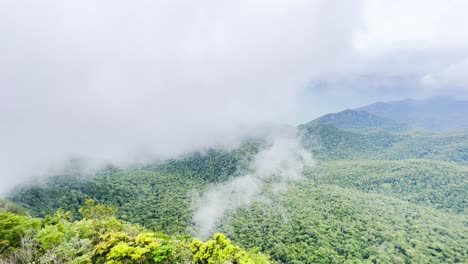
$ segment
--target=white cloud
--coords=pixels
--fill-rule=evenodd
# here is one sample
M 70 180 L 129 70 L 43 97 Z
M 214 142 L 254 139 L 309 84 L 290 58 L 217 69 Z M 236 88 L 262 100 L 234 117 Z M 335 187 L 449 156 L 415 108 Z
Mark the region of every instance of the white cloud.
M 1 186 L 3 190 L 23 174 L 39 173 L 51 161 L 60 161 L 72 153 L 102 160 L 126 159 L 129 152 L 144 151 L 161 155 L 172 155 L 193 149 L 228 141 L 235 142 L 239 136 L 249 132 L 242 129 L 264 122 L 288 122 L 294 119 L 298 94 L 310 79 L 334 70 L 337 64 L 342 64 L 351 49 L 352 35 L 359 18 L 360 5 L 358 1 L 217 1 L 211 0 L 195 1 L 95 1 L 20 0 L 0 2 L 0 128 L 1 132 L 0 178 L 8 183 Z
M 460 85 L 465 86 L 460 60 L 468 56 L 468 17 L 465 13 L 468 9 L 468 1 L 460 0 L 421 0 L 407 1 L 403 0 L 381 1 L 365 0 L 363 7 L 363 22 L 354 40 L 354 63 L 345 68 L 352 79 L 357 75 L 373 75 L 385 77 L 397 77 L 406 78 L 411 75 L 415 80 L 422 79 L 422 84 L 426 85 L 425 92 L 431 94 L 431 89 L 437 87 L 442 88 L 441 83 L 453 85 Z M 416 86 L 412 88 L 422 93 L 421 87 Z M 446 89 L 447 93 L 457 91 L 456 89 Z
M 437 72 L 431 73 L 424 76 L 421 80 L 422 84 L 432 88 L 455 87 L 463 89 L 468 90 L 468 58 L 457 63 L 451 65 Z
M 363 25 L 355 43 L 357 49 L 365 53 L 374 52 L 381 52 L 385 53 L 397 50 L 410 50 L 423 51 L 432 49 L 449 48 L 462 48 L 466 49 L 468 41 L 468 18 L 465 11 L 468 10 L 468 2 L 463 0 L 417 0 L 407 1 L 403 0 L 379 1 L 367 0 L 364 2 L 363 21 Z
M 267 185 L 266 181 L 273 181 L 272 190 L 272 194 L 279 194 L 285 191 L 290 181 L 297 181 L 302 179 L 302 172 L 305 166 L 313 166 L 313 162 L 311 154 L 302 147 L 297 136 L 294 128 L 275 127 L 269 139 L 270 146 L 258 153 L 251 165 L 251 173 L 237 177 L 231 180 L 209 188 L 202 196 L 194 195 L 192 209 L 194 211 L 193 220 L 196 226 L 195 235 L 201 239 L 205 239 L 212 235 L 216 230 L 219 221 L 227 214 L 241 207 L 248 207 L 254 202 L 268 200 L 263 193 Z
M 293 122 L 297 120 L 297 111 L 305 108 L 298 105 L 307 83 L 320 79 L 332 80 L 358 79 L 362 76 L 430 76 L 439 82 L 448 76 L 461 82 L 460 73 L 442 73 L 468 56 L 467 1 L 421 1 L 341 1 L 311 0 L 277 1 L 221 1 L 209 0 L 195 1 L 115 1 L 6 0 L 0 3 L 0 143 L 0 179 L 11 182 L 44 167 L 51 161 L 60 160 L 72 153 L 103 159 L 125 159 L 129 152 L 141 151 L 169 155 L 222 142 L 233 142 L 250 127 L 263 122 Z M 333 104 L 333 97 L 316 99 Z M 362 88 L 353 93 L 360 96 Z

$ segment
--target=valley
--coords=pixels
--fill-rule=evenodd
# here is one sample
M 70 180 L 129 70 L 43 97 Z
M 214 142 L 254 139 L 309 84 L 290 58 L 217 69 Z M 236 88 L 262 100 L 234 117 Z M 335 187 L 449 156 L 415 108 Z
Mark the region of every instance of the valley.
M 468 186 L 468 130 L 448 131 L 428 131 L 372 114 L 350 110 L 327 116 L 298 127 L 303 147 L 312 153 L 315 163 L 305 165 L 301 178 L 279 181 L 274 177 L 262 179 L 261 193 L 255 195 L 248 205 L 234 207 L 216 221 L 216 231 L 224 234 L 235 243 L 246 249 L 257 249 L 270 256 L 272 262 L 287 263 L 459 263 L 467 261 L 468 228 L 467 224 Z M 258 138 L 247 139 L 237 148 L 230 150 L 213 149 L 189 154 L 179 158 L 125 168 L 110 164 L 89 176 L 78 166 L 71 166 L 60 175 L 54 175 L 41 182 L 25 184 L 16 188 L 7 199 L 34 217 L 47 217 L 59 209 L 70 212 L 70 221 L 80 221 L 80 209 L 88 199 L 118 209 L 115 216 L 121 221 L 137 224 L 143 228 L 175 236 L 197 235 L 197 228 L 192 217 L 197 209 L 193 207 L 194 198 L 216 186 L 231 182 L 240 176 L 252 173 L 255 168 L 250 165 L 261 152 L 269 147 L 268 141 Z

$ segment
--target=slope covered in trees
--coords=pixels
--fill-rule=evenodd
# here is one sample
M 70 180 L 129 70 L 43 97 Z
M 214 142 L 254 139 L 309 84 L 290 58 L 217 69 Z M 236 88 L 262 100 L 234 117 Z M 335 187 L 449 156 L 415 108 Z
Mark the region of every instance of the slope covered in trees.
M 107 263 L 111 264 L 124 263 L 241 263 L 249 264 L 271 263 L 267 256 L 255 250 L 246 251 L 233 244 L 223 234 L 215 234 L 212 239 L 205 242 L 187 236 L 183 237 L 171 237 L 161 233 L 151 231 L 140 226 L 119 220 L 114 216 L 115 208 L 101 205 L 94 205 L 93 200 L 88 200 L 85 205 L 79 211 L 81 216 L 79 220 L 72 221 L 70 213 L 59 210 L 53 215 L 49 215 L 42 219 L 19 215 L 9 212 L 0 212 L 0 263 Z
M 285 192 L 265 191 L 262 201 L 258 201 L 251 206 L 231 212 L 221 221 L 218 229 L 234 241 L 248 248 L 257 247 L 279 262 L 288 263 L 340 262 L 353 261 L 405 263 L 420 260 L 424 262 L 459 262 L 467 260 L 465 247 L 467 230 L 465 223 L 468 173 L 466 167 L 448 163 L 423 160 L 388 161 L 319 161 L 317 165 L 306 169 L 302 181 L 291 183 Z M 120 218 L 172 234 L 183 234 L 190 231 L 192 211 L 190 206 L 193 190 L 205 190 L 211 184 L 183 173 L 172 167 L 157 165 L 147 167 L 148 172 L 141 168 L 122 170 L 114 169 L 86 181 L 76 181 L 74 186 L 55 185 L 53 181 L 45 188 L 35 187 L 33 196 L 27 189 L 13 197 L 15 201 L 31 201 L 28 207 L 35 209 L 33 197 L 43 197 L 43 208 L 53 207 L 58 194 L 66 197 L 73 192 L 83 198 L 92 197 L 121 208 L 121 212 L 117 214 Z M 73 209 L 75 205 L 64 200 L 60 204 Z M 215 160 L 212 153 L 198 156 Z M 89 190 L 89 186 L 98 186 Z M 180 164 L 176 168 L 185 167 Z
M 378 128 L 387 131 L 402 131 L 408 128 L 406 124 L 399 123 L 391 119 L 370 114 L 364 111 L 358 111 L 348 109 L 340 112 L 328 114 L 318 118 L 304 125 L 309 126 L 323 124 L 334 124 L 336 127 L 346 129 L 366 129 L 370 128 L 374 129 Z
M 364 192 L 351 188 L 343 188 L 335 185 L 317 184 L 312 181 L 308 181 L 298 184 L 292 184 L 286 194 L 278 196 L 271 195 L 266 202 L 259 202 L 249 208 L 241 209 L 230 215 L 223 221 L 224 225 L 220 229 L 235 241 L 247 247 L 255 245 L 275 259 L 283 263 L 454 263 L 467 261 L 466 243 L 467 239 L 466 215 L 462 216 L 444 212 L 428 207 L 420 206 L 381 194 Z
M 179 233 L 186 233 L 191 223 L 191 200 L 194 191 L 201 191 L 211 184 L 229 179 L 229 178 L 247 171 L 247 165 L 260 148 L 261 143 L 255 142 L 249 142 L 232 151 L 214 150 L 209 150 L 203 153 L 196 153 L 188 155 L 183 158 L 170 160 L 149 165 L 123 169 L 113 166 L 109 166 L 91 177 L 82 175 L 79 170 L 69 171 L 64 175 L 58 175 L 47 179 L 39 184 L 31 184 L 18 188 L 9 199 L 30 210 L 33 215 L 42 217 L 53 212 L 59 208 L 72 211 L 73 217 L 77 215 L 78 209 L 86 199 L 91 198 L 98 202 L 116 206 L 120 209 L 116 214 L 120 219 L 165 231 L 172 234 Z
M 354 189 L 369 193 L 380 194 L 412 203 L 420 205 L 424 205 L 440 209 L 454 213 L 465 213 L 468 205 L 468 167 L 438 161 L 418 160 L 390 161 L 368 161 L 341 161 L 323 162 L 318 166 L 306 170 L 304 174 L 308 178 L 315 184 L 335 185 L 343 188 Z
M 438 160 L 459 163 L 457 164 L 468 166 L 468 132 L 457 132 L 434 133 L 425 131 L 408 131 L 400 133 L 392 133 L 381 130 L 353 130 L 339 129 L 333 124 L 309 124 L 300 126 L 303 136 L 303 145 L 312 152 L 316 158 L 328 160 L 363 160 L 361 159 L 384 160 L 423 159 Z
M 292 182 L 284 181 L 279 189 L 273 179 L 263 179 L 266 187 L 258 197 L 243 207 L 235 207 L 218 220 L 216 229 L 244 248 L 258 248 L 280 263 L 463 263 L 468 261 L 466 246 L 468 242 L 467 212 L 468 198 L 468 135 L 467 131 L 435 132 L 420 130 L 392 129 L 393 122 L 366 114 L 350 112 L 335 120 L 333 115 L 322 122 L 311 122 L 299 127 L 304 147 L 313 153 L 317 164 L 305 168 L 300 179 Z M 266 145 L 262 140 L 251 140 L 232 150 L 208 150 L 165 161 L 159 161 L 142 166 L 121 167 L 110 165 L 91 175 L 75 165 L 62 173 L 37 182 L 19 187 L 11 194 L 8 201 L 0 201 L 0 215 L 18 224 L 16 229 L 8 226 L 2 234 L 4 256 L 14 257 L 13 252 L 21 252 L 23 245 L 4 238 L 14 230 L 32 230 L 35 237 L 32 244 L 39 259 L 58 256 L 95 261 L 119 261 L 132 264 L 131 255 L 142 251 L 142 263 L 170 260 L 155 260 L 155 254 L 167 254 L 169 246 L 173 262 L 211 263 L 207 259 L 227 254 L 231 261 L 240 261 L 244 256 L 254 263 L 269 261 L 264 255 L 254 251 L 246 251 L 230 244 L 224 236 L 218 235 L 206 242 L 194 240 L 187 235 L 195 231 L 193 199 L 211 188 L 230 181 L 241 175 L 252 173 L 253 168 L 249 165 Z M 115 223 L 109 229 L 112 234 L 96 233 L 90 237 L 79 228 L 95 228 L 83 214 L 82 204 L 89 198 L 117 209 L 116 218 L 106 218 L 106 224 Z M 64 228 L 72 231 L 57 236 L 67 237 L 51 248 L 45 235 Z M 123 243 L 112 253 L 110 248 L 98 257 L 96 247 L 110 242 Z M 51 216 L 59 207 L 71 214 L 49 223 Z M 67 249 L 83 245 L 87 253 L 70 256 Z M 153 242 L 164 247 L 159 249 L 146 247 Z M 213 253 L 213 248 L 219 249 L 225 253 Z M 160 234 L 154 231 L 166 232 L 169 236 Z M 44 217 L 42 220 L 29 217 Z M 151 242 L 142 245 L 142 240 Z M 223 257 L 217 261 L 222 264 Z

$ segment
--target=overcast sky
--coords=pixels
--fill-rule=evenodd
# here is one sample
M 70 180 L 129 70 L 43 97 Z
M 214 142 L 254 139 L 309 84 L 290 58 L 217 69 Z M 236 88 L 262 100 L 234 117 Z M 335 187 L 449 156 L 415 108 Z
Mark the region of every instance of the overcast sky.
M 221 1 L 217 0 L 185 1 L 145 1 L 95 0 L 64 1 L 6 0 L 0 2 L 0 175 L 2 181 L 0 192 L 32 173 L 37 174 L 51 163 L 58 162 L 73 154 L 104 160 L 120 160 L 145 152 L 161 155 L 171 155 L 215 144 L 230 144 L 257 124 L 270 123 L 299 124 L 324 113 L 358 106 L 375 101 L 409 97 L 422 98 L 440 94 L 468 98 L 468 1 L 461 0 L 315 1 Z

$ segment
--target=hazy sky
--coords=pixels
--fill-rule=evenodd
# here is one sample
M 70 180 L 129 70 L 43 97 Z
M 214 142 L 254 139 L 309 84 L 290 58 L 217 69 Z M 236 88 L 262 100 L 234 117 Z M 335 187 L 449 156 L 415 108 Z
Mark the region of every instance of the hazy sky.
M 0 165 L 1 192 L 33 171 L 38 174 L 47 165 L 75 154 L 101 159 L 120 160 L 142 152 L 170 155 L 209 145 L 232 142 L 258 124 L 267 122 L 295 124 L 306 121 L 326 112 L 355 107 L 378 100 L 446 94 L 461 98 L 468 98 L 468 0 L 412 1 L 311 1 L 221 1 L 217 0 L 185 1 L 145 1 L 95 0 L 64 1 L 6 0 L 0 2 Z

